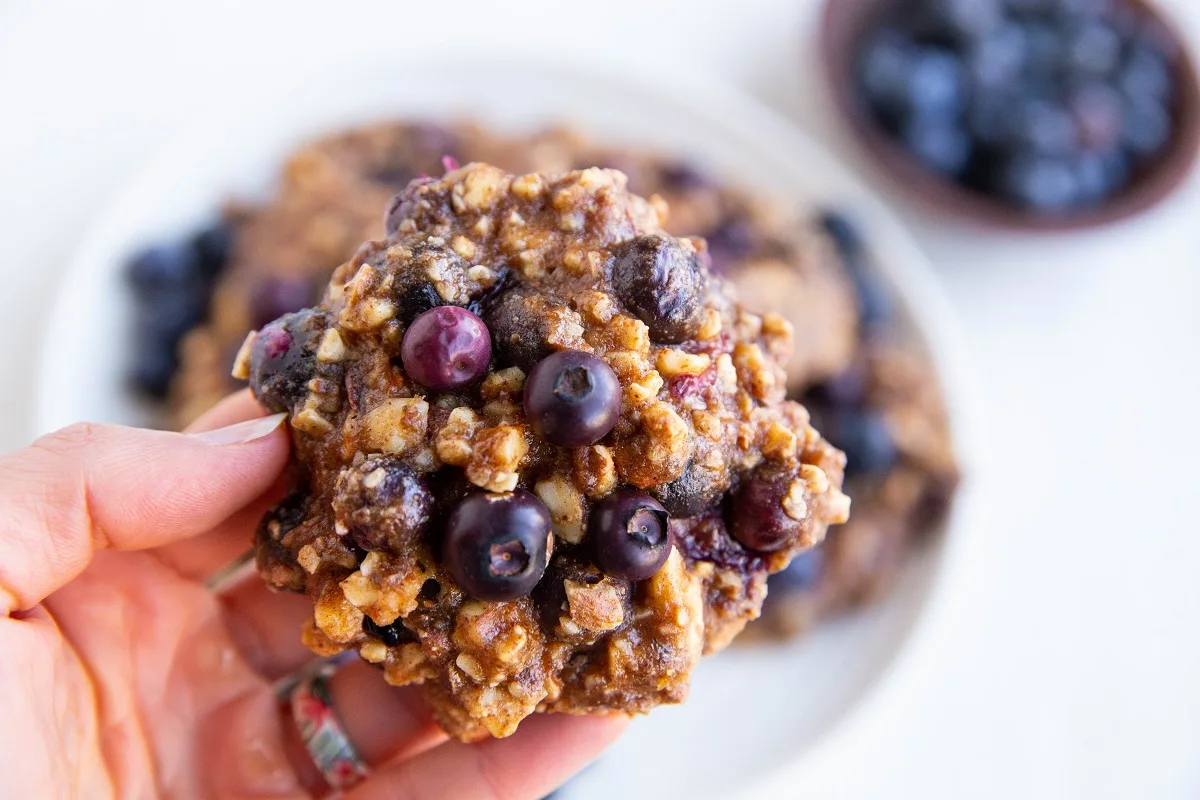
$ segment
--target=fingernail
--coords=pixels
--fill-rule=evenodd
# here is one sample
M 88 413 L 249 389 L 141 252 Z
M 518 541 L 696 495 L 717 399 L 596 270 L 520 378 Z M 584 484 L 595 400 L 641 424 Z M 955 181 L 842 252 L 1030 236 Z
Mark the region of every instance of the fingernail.
M 221 428 L 189 435 L 208 444 L 219 445 L 244 444 L 264 437 L 275 431 L 287 416 L 286 412 L 281 412 L 271 416 L 245 421 Z

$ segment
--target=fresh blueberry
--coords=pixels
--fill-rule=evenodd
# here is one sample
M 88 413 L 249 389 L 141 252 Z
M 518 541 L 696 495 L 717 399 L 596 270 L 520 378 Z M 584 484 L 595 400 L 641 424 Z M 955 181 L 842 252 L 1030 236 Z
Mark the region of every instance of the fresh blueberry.
M 1172 133 L 1172 121 L 1169 113 L 1159 101 L 1148 95 L 1128 98 L 1125 109 L 1124 124 L 1122 130 L 1122 142 L 1135 156 L 1146 157 L 1151 156 L 1163 150 L 1169 141 Z
M 977 90 L 975 97 L 979 97 L 978 89 L 982 89 L 989 92 L 1009 85 L 1019 78 L 1027 53 L 1027 40 L 1024 28 L 1015 24 L 1009 23 L 1000 26 L 985 37 L 980 39 L 970 48 L 967 58 L 968 70 Z
M 1066 49 L 1062 31 L 1050 24 L 1038 22 L 1027 24 L 1024 29 L 1026 44 L 1025 73 L 1027 80 L 1035 83 L 1056 77 L 1060 73 Z
M 168 345 L 173 349 L 182 337 L 205 319 L 207 312 L 207 297 L 203 292 L 186 290 L 161 291 L 157 296 L 144 298 L 135 310 L 135 330 L 139 341 L 153 339 Z
M 709 188 L 713 185 L 712 181 L 704 172 L 691 162 L 680 160 L 665 163 L 660 169 L 660 177 L 665 187 L 670 190 L 677 191 L 686 191 Z
M 802 535 L 804 519 L 798 520 L 789 515 L 785 509 L 789 495 L 797 478 L 793 472 L 776 467 L 760 467 L 740 484 L 734 496 L 730 516 L 730 531 L 736 540 L 751 551 L 770 552 L 781 549 Z
M 796 555 L 785 569 L 770 576 L 768 585 L 771 592 L 780 591 L 805 591 L 816 587 L 824 573 L 825 553 L 820 546 L 811 548 Z
M 951 44 L 976 39 L 989 33 L 1001 24 L 1003 16 L 999 0 L 922 0 L 918 7 L 915 23 L 917 34 Z
M 948 117 L 919 115 L 910 119 L 904 128 L 902 136 L 907 149 L 932 171 L 951 177 L 961 174 L 968 163 L 971 153 L 971 140 L 964 128 L 956 119 Z
M 843 211 L 831 209 L 826 209 L 820 213 L 817 220 L 819 225 L 833 241 L 844 259 L 856 258 L 864 253 L 866 248 L 865 239 L 857 223 L 850 215 Z
M 443 563 L 464 592 L 479 599 L 493 601 L 509 600 L 529 594 L 537 584 L 546 568 L 548 539 L 551 525 L 549 512 L 537 497 L 527 492 L 519 490 L 511 493 L 495 494 L 478 492 L 467 496 L 454 510 L 447 523 L 443 545 Z
M 150 247 L 137 255 L 129 262 L 127 269 L 128 280 L 136 292 L 143 296 L 153 297 L 163 292 L 176 290 L 180 287 L 196 287 L 202 278 L 200 261 L 194 248 L 186 243 Z
M 253 328 L 260 328 L 283 315 L 298 311 L 312 304 L 316 299 L 313 284 L 308 278 L 297 276 L 269 276 L 260 280 L 251 291 L 249 306 Z
M 1138 44 L 1131 47 L 1119 71 L 1118 82 L 1122 90 L 1132 99 L 1145 98 L 1153 98 L 1163 102 L 1169 100 L 1174 88 L 1171 67 L 1163 54 L 1150 47 Z
M 845 472 L 847 477 L 879 475 L 890 469 L 897 459 L 898 452 L 886 420 L 879 414 L 870 410 L 842 409 L 833 414 L 830 429 L 826 432 L 831 442 L 845 452 L 847 459 Z
M 1088 152 L 1081 155 L 1075 163 L 1076 179 L 1081 204 L 1097 204 L 1125 185 L 1129 172 L 1128 160 L 1123 151 L 1117 147 L 1104 152 Z
M 1005 89 L 997 87 L 976 94 L 966 115 L 965 124 L 969 134 L 974 138 L 977 151 L 985 147 L 1003 148 L 1008 146 L 1014 129 L 1014 108 L 1019 107 L 1020 101 L 1010 92 Z
M 280 318 L 261 329 L 255 338 L 251 349 L 250 366 L 250 386 L 256 398 L 265 406 L 273 411 L 289 411 L 308 395 L 308 383 L 316 372 L 316 362 L 314 340 L 325 329 L 325 319 L 321 313 L 312 309 L 306 309 Z
M 1068 109 L 1061 104 L 1047 99 L 1034 97 L 1026 100 L 1017 111 L 1015 118 L 1017 144 L 1032 150 L 1035 155 L 1060 155 L 1073 151 L 1079 144 L 1079 134 L 1075 120 Z
M 1051 212 L 1061 212 L 1071 207 L 1077 199 L 1078 189 L 1074 172 L 1068 159 L 1063 158 L 1018 156 L 1010 160 L 1003 166 L 999 179 L 999 185 L 1004 195 L 1013 202 L 1036 211 Z
M 1075 121 L 1079 142 L 1086 151 L 1107 151 L 1121 140 L 1125 105 L 1121 94 L 1110 86 L 1098 81 L 1091 81 L 1078 86 L 1072 91 L 1068 100 L 1068 108 Z
M 665 562 L 671 551 L 667 511 L 656 499 L 644 493 L 631 490 L 621 490 L 613 493 L 597 503 L 591 510 L 588 521 L 588 537 L 597 565 L 610 575 L 632 581 L 644 580 L 655 574 Z
M 739 216 L 725 218 L 705 236 L 713 271 L 723 274 L 729 272 L 731 267 L 738 261 L 751 253 L 758 243 L 758 233 L 753 223 Z
M 707 272 L 695 253 L 686 251 L 679 241 L 664 234 L 647 234 L 628 240 L 616 248 L 611 272 L 613 289 L 622 303 L 648 326 L 652 340 L 669 344 L 679 343 L 694 335 L 702 315 L 707 288 Z
M 806 405 L 810 402 L 831 408 L 853 408 L 861 405 L 865 397 L 869 385 L 870 373 L 866 363 L 857 359 L 846 369 L 809 389 L 805 397 Z
M 362 629 L 367 635 L 379 640 L 389 647 L 394 647 L 404 643 L 416 641 L 417 637 L 399 620 L 385 626 L 377 625 L 368 615 L 363 616 Z
M 906 112 L 910 105 L 910 88 L 908 76 L 913 53 L 912 41 L 899 32 L 888 28 L 873 31 L 858 51 L 856 63 L 856 80 L 865 98 L 884 124 L 893 127 Z
M 129 381 L 134 389 L 152 398 L 161 399 L 166 397 L 174 374 L 178 365 L 173 343 L 152 340 L 150 341 L 139 341 L 135 354 L 134 360 L 129 372 Z
M 621 405 L 621 388 L 615 373 L 604 361 L 591 354 L 574 350 L 563 350 L 546 357 L 535 365 L 526 380 L 524 391 L 524 408 L 527 420 L 536 433 L 551 444 L 567 447 L 587 446 L 603 438 L 613 427 L 619 418 Z
M 235 232 L 234 226 L 228 222 L 222 221 L 208 227 L 192 237 L 191 244 L 198 260 L 199 270 L 206 279 L 211 280 L 217 277 L 225 268 L 233 251 Z
M 944 117 L 954 115 L 962 110 L 966 94 L 965 68 L 959 56 L 952 51 L 936 47 L 923 47 L 914 51 L 909 61 L 905 82 L 907 90 L 906 107 L 907 115 L 915 114 Z
M 1122 41 L 1120 35 L 1110 26 L 1100 21 L 1090 20 L 1068 34 L 1066 42 L 1066 62 L 1069 68 L 1080 74 L 1102 77 L 1114 72 L 1122 59 Z
M 491 340 L 489 332 L 482 319 L 464 308 L 453 306 L 439 306 L 416 317 L 404 334 L 401 350 L 402 363 L 410 378 L 425 387 L 437 391 L 451 391 L 463 388 L 483 377 L 487 370 L 491 355 Z

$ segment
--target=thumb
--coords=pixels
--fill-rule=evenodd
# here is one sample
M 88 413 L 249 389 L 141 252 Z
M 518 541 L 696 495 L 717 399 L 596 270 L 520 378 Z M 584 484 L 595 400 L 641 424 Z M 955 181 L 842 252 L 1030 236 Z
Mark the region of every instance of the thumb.
M 97 548 L 138 549 L 155 547 L 206 532 L 268 489 L 286 463 L 289 442 L 280 427 L 284 413 L 197 434 L 180 434 L 82 422 L 43 437 L 25 449 L 0 459 L 0 610 L 30 608 L 83 571 Z

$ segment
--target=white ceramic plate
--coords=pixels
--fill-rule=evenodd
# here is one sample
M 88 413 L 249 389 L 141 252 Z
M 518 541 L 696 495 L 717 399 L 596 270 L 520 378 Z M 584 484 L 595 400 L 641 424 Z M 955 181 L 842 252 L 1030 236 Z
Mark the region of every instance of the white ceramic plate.
M 81 419 L 144 422 L 148 410 L 132 402 L 121 383 L 127 352 L 128 299 L 120 281 L 121 264 L 142 245 L 195 229 L 230 196 L 253 197 L 269 190 L 283 156 L 304 139 L 343 126 L 387 117 L 474 118 L 499 129 L 518 130 L 567 119 L 597 139 L 648 145 L 684 155 L 739 183 L 799 202 L 851 208 L 868 232 L 885 278 L 895 287 L 913 334 L 928 344 L 946 388 L 953 425 L 967 472 L 971 469 L 961 392 L 961 370 L 953 349 L 959 337 L 920 253 L 891 215 L 851 173 L 811 140 L 747 98 L 710 84 L 664 83 L 656 72 L 657 89 L 614 71 L 556 65 L 515 65 L 504 61 L 413 65 L 367 58 L 330 67 L 289 87 L 259 87 L 266 105 L 207 111 L 221 122 L 196 129 L 156 158 L 122 195 L 105 207 L 70 266 L 48 323 L 37 389 L 38 433 Z M 664 707 L 636 722 L 627 736 L 564 792 L 570 798 L 725 796 L 750 789 L 792 767 L 813 744 L 864 706 L 863 699 L 888 674 L 936 598 L 941 579 L 966 534 L 961 494 L 947 532 L 916 560 L 884 602 L 860 614 L 826 626 L 796 644 L 737 648 L 707 660 L 696 673 L 691 699 L 680 707 Z

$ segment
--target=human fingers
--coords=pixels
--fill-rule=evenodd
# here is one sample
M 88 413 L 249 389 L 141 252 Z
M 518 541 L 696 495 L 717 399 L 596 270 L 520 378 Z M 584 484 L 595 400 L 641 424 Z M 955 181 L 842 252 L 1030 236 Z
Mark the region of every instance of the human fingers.
M 288 442 L 280 427 L 284 415 L 279 414 L 193 435 L 143 430 L 113 425 L 81 423 L 40 438 L 32 446 L 0 459 L 0 516 L 8 525 L 0 535 L 0 604 L 6 612 L 31 607 L 83 571 L 97 548 L 142 549 L 156 547 L 208 531 L 262 494 L 275 480 L 287 460 Z

